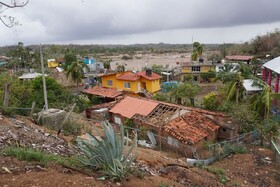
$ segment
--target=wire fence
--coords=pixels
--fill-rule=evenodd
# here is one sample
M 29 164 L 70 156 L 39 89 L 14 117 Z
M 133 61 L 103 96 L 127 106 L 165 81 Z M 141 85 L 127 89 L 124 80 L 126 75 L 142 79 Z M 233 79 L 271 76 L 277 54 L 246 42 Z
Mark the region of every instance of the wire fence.
M 215 157 L 219 158 L 224 157 L 230 154 L 235 151 L 238 152 L 243 152 L 242 147 L 240 147 L 241 144 L 250 143 L 251 143 L 261 138 L 261 133 L 256 128 L 256 130 L 243 134 L 237 136 L 235 139 L 221 142 L 216 143 L 209 145 L 208 144 L 209 157 Z
M 272 140 L 271 141 L 271 148 L 274 154 L 274 157 L 278 165 L 280 165 L 280 151 L 278 147 L 276 142 Z

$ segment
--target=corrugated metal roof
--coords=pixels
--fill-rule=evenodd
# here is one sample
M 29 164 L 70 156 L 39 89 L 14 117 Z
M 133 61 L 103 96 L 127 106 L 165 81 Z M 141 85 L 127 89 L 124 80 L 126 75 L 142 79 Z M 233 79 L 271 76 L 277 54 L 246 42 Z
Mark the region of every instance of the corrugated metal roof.
M 259 87 L 252 84 L 255 82 L 251 79 L 244 79 L 242 84 L 246 91 L 258 91 L 263 90 Z
M 117 114 L 119 114 L 127 118 L 132 118 L 135 114 L 139 114 L 145 116 L 152 112 L 156 107 L 159 103 L 151 101 L 141 99 L 133 97 L 127 96 L 125 98 L 118 102 L 115 106 L 111 108 L 110 112 Z
M 280 56 L 278 57 L 273 59 L 269 61 L 264 64 L 263 63 L 263 67 L 267 68 L 279 74 L 280 74 Z
M 38 73 L 34 72 L 36 73 L 31 73 L 23 74 L 23 75 L 18 78 L 20 79 L 33 79 L 37 77 L 42 76 L 42 74 Z M 46 74 L 45 76 L 47 76 Z

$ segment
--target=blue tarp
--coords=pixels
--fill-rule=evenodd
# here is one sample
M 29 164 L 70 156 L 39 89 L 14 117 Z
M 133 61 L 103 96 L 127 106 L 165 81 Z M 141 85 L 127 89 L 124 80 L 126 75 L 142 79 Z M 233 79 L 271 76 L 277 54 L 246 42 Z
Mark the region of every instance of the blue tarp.
M 169 82 L 165 82 L 161 84 L 161 91 L 165 93 L 172 90 L 174 88 L 175 88 L 178 83 L 178 81 L 173 81 Z
M 95 63 L 95 59 L 91 58 L 84 58 L 83 60 L 84 64 L 94 64 Z

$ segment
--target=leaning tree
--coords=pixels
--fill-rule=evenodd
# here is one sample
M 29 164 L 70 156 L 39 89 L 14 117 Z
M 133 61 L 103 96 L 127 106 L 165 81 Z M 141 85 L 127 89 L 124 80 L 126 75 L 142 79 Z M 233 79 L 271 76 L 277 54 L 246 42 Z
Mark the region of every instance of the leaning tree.
M 26 6 L 28 4 L 29 0 L 11 0 L 8 2 L 7 0 L 7 4 L 5 1 L 0 1 L 0 19 L 1 21 L 5 26 L 10 28 L 14 26 L 20 24 L 16 21 L 15 17 L 7 15 L 5 13 L 6 10 L 9 9 L 17 8 Z

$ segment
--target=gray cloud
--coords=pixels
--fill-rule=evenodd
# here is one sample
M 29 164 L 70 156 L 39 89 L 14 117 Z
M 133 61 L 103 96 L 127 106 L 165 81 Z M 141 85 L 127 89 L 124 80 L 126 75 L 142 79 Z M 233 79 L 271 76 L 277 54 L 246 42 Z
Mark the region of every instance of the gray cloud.
M 58 0 L 30 0 L 28 6 L 23 9 L 15 11 L 15 13 L 23 23 L 22 30 L 23 33 L 28 32 L 39 31 L 43 33 L 34 33 L 34 40 L 41 36 L 41 40 L 52 41 L 58 41 L 91 40 L 115 36 L 147 33 L 183 29 L 196 29 L 223 28 L 246 25 L 272 23 L 280 22 L 279 0 L 181 0 Z M 24 34 L 18 34 L 17 37 L 24 39 Z

